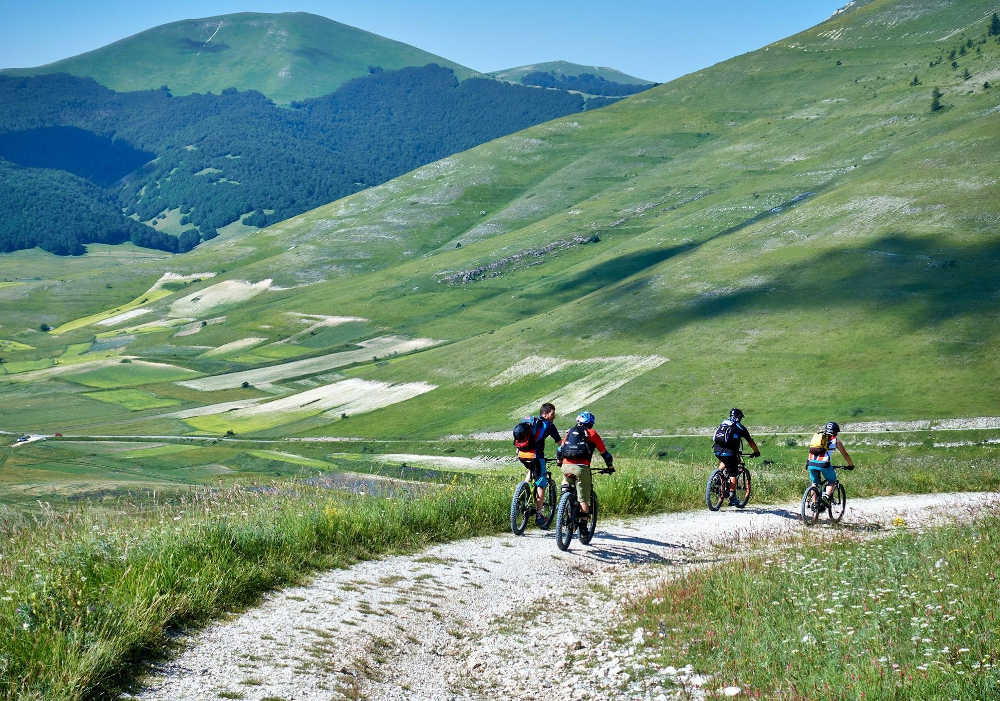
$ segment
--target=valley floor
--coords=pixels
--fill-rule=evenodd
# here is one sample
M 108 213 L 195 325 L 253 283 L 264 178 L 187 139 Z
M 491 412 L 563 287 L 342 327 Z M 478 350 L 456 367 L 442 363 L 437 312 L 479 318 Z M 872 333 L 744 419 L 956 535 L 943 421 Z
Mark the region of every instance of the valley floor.
M 590 547 L 573 540 L 569 552 L 559 552 L 552 533 L 530 528 L 522 538 L 507 534 L 438 545 L 413 555 L 386 558 L 320 574 L 310 584 L 275 592 L 261 605 L 178 641 L 181 651 L 171 660 L 157 666 L 137 692 L 140 699 L 213 698 L 280 699 L 372 698 L 377 699 L 505 698 L 593 699 L 674 697 L 682 687 L 697 698 L 705 681 L 679 659 L 670 667 L 649 666 L 639 645 L 617 642 L 609 632 L 621 619 L 622 601 L 691 568 L 725 561 L 804 530 L 796 504 L 750 506 L 744 510 L 694 511 L 602 523 Z M 815 526 L 809 533 L 819 538 L 846 531 L 876 537 L 904 524 L 910 528 L 952 518 L 971 518 L 996 497 L 989 493 L 911 495 L 850 500 L 841 527 Z

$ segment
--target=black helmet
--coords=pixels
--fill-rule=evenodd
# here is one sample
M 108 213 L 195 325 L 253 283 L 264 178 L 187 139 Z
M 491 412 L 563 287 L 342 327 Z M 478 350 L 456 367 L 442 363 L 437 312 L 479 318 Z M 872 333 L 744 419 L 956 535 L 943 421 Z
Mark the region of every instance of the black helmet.
M 839 425 L 835 422 L 831 421 L 826 424 L 824 428 L 824 434 L 828 435 L 835 436 L 839 434 L 840 429 Z
M 734 421 L 740 421 L 744 417 L 744 413 L 738 408 L 733 407 L 730 411 L 729 414 L 730 419 Z

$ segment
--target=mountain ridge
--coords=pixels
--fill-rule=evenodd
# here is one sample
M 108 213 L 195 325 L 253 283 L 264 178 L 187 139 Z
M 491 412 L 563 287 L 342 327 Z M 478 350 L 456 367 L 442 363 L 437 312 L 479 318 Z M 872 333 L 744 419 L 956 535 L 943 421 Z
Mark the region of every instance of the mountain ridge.
M 0 74 L 23 76 L 62 72 L 92 79 L 119 92 L 156 89 L 165 84 L 173 94 L 218 93 L 227 88 L 258 91 L 281 104 L 331 93 L 350 79 L 363 76 L 376 69 L 391 70 L 434 63 L 454 70 L 459 79 L 482 75 L 472 69 L 404 43 L 307 12 L 266 13 L 244 12 L 171 22 L 153 27 L 99 48 L 41 66 L 1 70 Z

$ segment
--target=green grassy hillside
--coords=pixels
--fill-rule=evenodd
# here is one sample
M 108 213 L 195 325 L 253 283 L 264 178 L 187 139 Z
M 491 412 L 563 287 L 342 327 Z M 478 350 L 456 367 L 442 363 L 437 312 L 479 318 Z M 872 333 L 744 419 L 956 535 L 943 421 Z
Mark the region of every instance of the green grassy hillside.
M 39 67 L 3 71 L 16 76 L 63 72 L 91 78 L 116 91 L 149 90 L 166 84 L 174 95 L 223 91 L 226 87 L 259 91 L 281 104 L 331 93 L 348 80 L 368 74 L 372 67 L 391 70 L 434 63 L 453 69 L 460 80 L 475 75 L 475 71 L 419 49 L 315 15 L 300 13 L 242 13 L 186 20 L 155 27 L 96 50 Z
M 603 78 L 611 82 L 632 85 L 647 84 L 655 82 L 633 76 L 609 67 L 591 66 L 564 61 L 549 61 L 510 68 L 491 72 L 490 75 L 499 79 L 518 83 L 524 75 L 535 72 L 547 72 L 559 75 L 576 76 L 587 73 Z
M 988 32 L 995 3 L 978 0 L 947 5 L 929 0 L 874 0 L 797 35 L 590 113 L 565 117 L 489 143 L 247 236 L 225 234 L 188 254 L 170 257 L 99 246 L 72 262 L 26 251 L 0 258 L 0 343 L 4 344 L 0 426 L 12 430 L 147 434 L 180 433 L 425 437 L 504 430 L 541 400 L 555 399 L 562 425 L 580 407 L 596 412 L 600 430 L 621 433 L 682 430 L 712 425 L 734 404 L 745 408 L 751 426 L 808 426 L 834 418 L 844 423 L 993 416 L 1000 405 L 1000 368 L 991 350 L 1000 339 L 1000 175 L 995 156 L 1000 150 L 1000 44 Z M 931 110 L 933 88 L 942 92 L 941 109 Z

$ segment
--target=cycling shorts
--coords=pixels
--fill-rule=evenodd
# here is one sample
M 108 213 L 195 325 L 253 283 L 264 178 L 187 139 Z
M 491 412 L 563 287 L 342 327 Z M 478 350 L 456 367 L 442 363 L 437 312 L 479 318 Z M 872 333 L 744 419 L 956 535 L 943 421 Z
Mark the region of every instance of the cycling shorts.
M 537 486 L 543 488 L 547 486 L 548 482 L 545 469 L 545 458 L 522 458 L 520 460 L 525 467 L 530 471 L 532 480 L 537 481 Z
M 717 459 L 722 462 L 726 470 L 728 476 L 733 477 L 737 476 L 739 474 L 740 460 L 740 456 L 736 454 L 729 455 L 716 453 Z
M 835 483 L 838 481 L 835 469 L 831 467 L 827 464 L 823 466 L 815 466 L 811 460 L 807 467 L 813 484 L 818 484 L 821 477 L 830 483 Z

